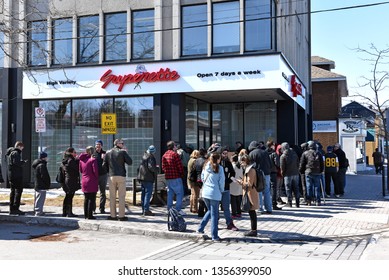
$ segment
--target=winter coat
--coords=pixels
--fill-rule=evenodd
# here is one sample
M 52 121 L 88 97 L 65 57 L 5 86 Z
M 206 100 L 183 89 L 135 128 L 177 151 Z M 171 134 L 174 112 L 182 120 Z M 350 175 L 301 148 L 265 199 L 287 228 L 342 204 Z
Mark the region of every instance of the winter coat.
M 23 166 L 25 165 L 25 161 L 22 160 L 21 155 L 22 151 L 20 149 L 16 148 L 9 148 L 7 151 L 6 156 L 8 167 L 8 177 L 11 182 L 15 184 L 22 184 L 23 178 Z
M 79 170 L 81 174 L 81 187 L 83 192 L 86 193 L 97 193 L 98 189 L 99 174 L 98 171 L 98 164 L 96 158 L 92 157 L 88 154 L 86 153 L 82 153 L 79 157 Z
M 271 164 L 271 173 L 278 173 L 278 168 L 280 165 L 280 159 L 278 155 L 274 149 L 270 148 L 269 148 L 266 150 L 269 155 Z
M 239 183 L 235 182 L 232 182 L 230 185 L 230 195 L 232 195 L 237 196 L 242 195 L 243 191 L 242 192 L 242 187 Z M 242 179 L 243 177 L 243 168 L 239 165 L 238 165 L 234 162 L 232 162 L 232 165 L 235 172 L 235 176 L 233 176 L 237 179 Z
M 312 175 L 319 175 L 323 172 L 324 168 L 324 165 L 323 158 L 320 152 L 319 152 L 315 150 L 311 149 L 307 151 L 306 151 L 302 154 L 300 162 L 299 171 L 301 174 Z
M 297 175 L 299 175 L 299 160 L 298 156 L 296 152 L 290 148 L 286 150 L 285 150 L 282 155 L 281 154 L 280 161 L 281 173 L 283 177 L 287 177 Z
M 249 156 L 252 162 L 254 162 L 258 165 L 259 165 L 261 170 L 263 171 L 265 175 L 270 175 L 271 171 L 271 163 L 270 158 L 267 152 L 263 150 L 258 148 L 258 143 L 257 145 L 256 141 L 252 141 L 249 146 L 249 152 L 250 150 Z
M 99 152 L 95 151 L 93 154 L 93 157 L 96 158 L 98 166 L 98 169 L 99 175 L 103 175 L 107 174 L 107 169 L 102 167 L 103 163 L 103 155 L 107 154 L 105 153 L 107 152 L 101 149 L 101 151 Z
M 139 181 L 150 182 L 155 182 L 158 173 L 158 169 L 156 165 L 156 161 L 155 156 L 146 152 L 145 152 L 142 158 L 142 161 L 139 167 L 137 178 Z
M 257 179 L 256 175 L 256 171 L 255 171 L 253 166 L 254 164 L 251 165 L 246 167 L 245 170 L 243 177 L 243 182 L 242 186 L 243 190 L 243 196 L 245 195 L 246 191 L 246 186 L 248 187 L 247 190 L 249 199 L 251 203 L 251 207 L 250 210 L 255 210 L 259 209 L 259 198 L 258 193 L 255 188 L 256 180 Z
M 202 172 L 201 177 L 203 183 L 202 192 L 202 197 L 205 198 L 213 200 L 221 201 L 222 195 L 223 190 L 224 192 L 225 181 L 225 177 L 223 169 L 220 165 L 218 174 L 214 172 L 210 163 L 208 162 Z
M 130 156 L 128 154 L 126 150 L 120 148 L 115 146 L 110 150 L 107 152 L 105 158 L 104 156 L 104 161 L 103 166 L 108 169 L 109 176 L 119 176 L 126 177 L 126 171 L 125 164 L 132 165 L 132 160 Z
M 47 161 L 40 159 L 36 159 L 32 164 L 32 168 L 33 168 L 35 172 L 35 176 L 34 189 L 38 191 L 41 190 L 45 190 L 49 189 L 51 184 L 51 180 L 47 167 Z
M 345 152 L 340 148 L 339 148 L 335 150 L 334 149 L 334 153 L 337 155 L 339 163 L 339 169 L 343 169 L 348 167 L 346 156 Z
M 62 161 L 63 167 L 64 165 L 65 177 L 65 184 L 62 185 L 63 189 L 66 193 L 71 192 L 75 192 L 81 188 L 80 182 L 79 165 L 79 160 L 75 158 L 70 154 L 66 154 L 63 160 Z
M 232 181 L 230 178 L 233 177 L 235 177 L 235 172 L 232 163 L 227 159 L 223 160 L 221 160 L 220 165 L 223 168 L 225 177 L 225 191 L 230 190 L 230 185 Z

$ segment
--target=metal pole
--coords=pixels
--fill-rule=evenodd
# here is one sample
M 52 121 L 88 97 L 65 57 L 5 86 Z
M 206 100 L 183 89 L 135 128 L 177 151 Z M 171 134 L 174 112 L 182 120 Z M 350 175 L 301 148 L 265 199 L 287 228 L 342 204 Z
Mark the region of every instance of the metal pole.
M 136 206 L 136 185 L 137 179 L 135 178 L 133 178 L 133 205 Z
M 382 165 L 381 169 L 382 179 L 382 192 L 384 197 L 386 196 L 385 191 L 385 174 L 384 170 L 385 170 L 384 166 Z

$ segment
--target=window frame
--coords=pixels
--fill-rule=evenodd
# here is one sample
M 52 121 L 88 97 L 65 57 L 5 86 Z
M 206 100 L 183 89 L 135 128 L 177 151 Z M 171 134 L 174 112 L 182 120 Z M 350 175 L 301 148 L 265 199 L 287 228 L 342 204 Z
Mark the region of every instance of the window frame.
M 103 25 L 104 33 L 104 44 L 103 42 L 104 48 L 104 62 L 127 61 L 127 41 L 128 36 L 127 21 L 127 16 L 128 16 L 126 11 L 125 11 L 123 12 L 108 13 L 104 14 L 104 27 Z M 107 59 L 107 49 L 108 51 L 107 44 L 107 37 L 110 36 L 116 36 L 114 35 L 122 36 L 120 35 L 124 35 L 125 41 L 125 45 L 126 49 L 125 51 L 124 58 L 122 59 Z M 126 28 L 125 34 L 113 34 L 107 35 L 107 17 L 110 16 L 114 15 L 116 14 L 124 14 L 126 18 L 125 23 L 125 30 Z
M 100 46 L 100 20 L 99 15 L 93 14 L 91 15 L 81 16 L 77 18 L 77 64 L 98 64 L 99 62 Z M 85 37 L 80 37 L 82 36 L 81 31 L 81 20 L 87 18 L 97 18 L 97 32 L 96 36 L 93 36 L 91 42 L 93 42 L 97 39 L 97 50 L 95 55 L 93 56 L 92 61 L 82 61 L 81 58 L 81 40 Z M 85 57 L 85 58 L 89 58 L 92 56 L 87 56 L 89 57 Z
M 47 20 L 38 20 L 34 21 L 31 21 L 27 23 L 28 27 L 28 33 L 27 38 L 28 36 L 27 51 L 27 62 L 28 66 L 35 67 L 40 67 L 44 66 L 45 67 L 47 66 L 48 54 L 48 40 L 47 38 L 48 24 Z M 39 45 L 42 43 L 46 45 L 44 46 L 38 46 L 37 47 L 38 43 L 34 43 L 36 39 L 33 38 L 33 31 L 36 28 L 32 25 L 36 23 L 45 24 L 44 30 L 46 31 L 42 32 L 39 32 L 34 34 L 39 35 L 43 34 L 41 39 L 37 39 L 37 41 L 39 41 Z M 36 52 L 42 52 L 44 57 L 45 58 L 39 58 L 43 60 L 42 64 L 36 63 L 38 64 L 32 63 L 35 56 L 32 54 Z M 34 48 L 38 48 L 38 49 L 34 51 Z M 45 50 L 40 50 L 40 48 L 42 48 Z
M 134 60 L 154 60 L 155 58 L 155 9 L 144 9 L 140 10 L 135 10 L 131 11 L 131 59 Z M 149 12 L 147 11 L 152 11 L 153 13 L 153 27 L 152 34 L 153 40 L 152 38 L 153 44 L 153 52 L 152 57 L 136 57 L 134 52 L 136 48 L 134 43 L 136 40 L 134 39 L 138 33 L 145 33 L 149 31 L 136 31 L 134 30 L 135 26 L 134 15 L 136 13 Z
M 51 51 L 52 49 L 51 64 L 54 65 L 72 65 L 73 63 L 73 56 L 74 58 L 73 49 L 73 19 L 68 17 L 66 18 L 61 18 L 53 19 L 52 21 L 51 34 L 52 42 L 52 46 Z M 71 25 L 71 30 L 70 28 L 71 36 L 72 37 L 66 38 L 59 38 L 58 40 L 70 41 L 70 46 L 71 44 L 70 51 L 71 49 L 70 56 L 70 61 L 58 61 L 56 58 L 56 49 L 55 45 L 57 38 L 55 38 L 55 29 L 57 25 L 54 23 L 57 21 L 64 21 L 64 22 L 68 21 Z

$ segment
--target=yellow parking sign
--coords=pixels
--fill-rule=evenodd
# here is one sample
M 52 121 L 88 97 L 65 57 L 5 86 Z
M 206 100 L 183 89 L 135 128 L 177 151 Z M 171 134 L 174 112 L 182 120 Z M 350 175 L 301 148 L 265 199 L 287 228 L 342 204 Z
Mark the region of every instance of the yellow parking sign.
M 116 114 L 112 113 L 110 114 L 106 113 L 102 113 L 101 116 L 101 124 L 102 134 L 116 134 L 117 131 Z

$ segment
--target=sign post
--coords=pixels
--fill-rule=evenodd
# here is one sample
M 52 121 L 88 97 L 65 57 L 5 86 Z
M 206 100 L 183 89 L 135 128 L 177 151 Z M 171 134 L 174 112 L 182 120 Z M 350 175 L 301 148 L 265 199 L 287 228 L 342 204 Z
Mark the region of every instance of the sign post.
M 41 134 L 42 132 L 46 132 L 46 126 L 45 109 L 40 107 L 35 107 L 35 124 L 36 132 L 39 133 L 39 151 L 42 152 L 42 139 Z

